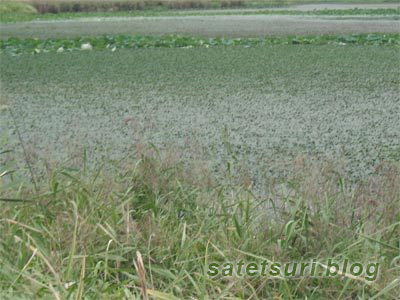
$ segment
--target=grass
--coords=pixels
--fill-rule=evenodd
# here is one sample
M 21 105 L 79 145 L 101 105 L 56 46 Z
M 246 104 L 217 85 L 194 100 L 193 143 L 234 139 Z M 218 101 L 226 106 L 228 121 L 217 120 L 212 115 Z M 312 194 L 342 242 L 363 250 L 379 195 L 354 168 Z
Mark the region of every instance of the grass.
M 163 9 L 159 10 L 154 9 L 135 11 L 103 12 L 82 12 L 47 14 L 27 14 L 5 13 L 0 15 L 0 22 L 6 23 L 15 22 L 33 21 L 56 20 L 66 20 L 88 18 L 130 17 L 144 17 L 167 16 L 201 16 L 246 15 L 288 15 L 311 16 L 325 16 L 344 17 L 359 16 L 370 17 L 393 18 L 398 19 L 400 15 L 400 10 L 388 8 L 386 9 L 329 9 L 309 11 L 283 10 L 270 10 L 262 9 L 254 11 L 226 11 L 220 10 L 222 11 L 190 11 L 168 10 Z
M 180 9 L 225 8 L 234 7 L 241 7 L 259 3 L 254 1 L 242 0 L 149 0 L 88 0 L 84 1 L 64 0 L 32 0 L 12 1 L 2 0 L 0 3 L 0 13 L 2 21 L 24 21 L 33 19 L 31 15 L 35 14 L 37 18 L 58 18 L 62 16 L 80 15 L 88 13 L 102 13 L 114 15 L 119 15 L 121 12 L 139 14 L 148 11 L 156 14 L 159 10 L 164 11 Z M 266 2 L 266 5 L 273 6 L 279 4 L 278 2 Z
M 294 0 L 87 0 L 83 1 L 69 0 L 31 0 L 13 1 L 5 0 L 3 5 L 14 5 L 13 2 L 21 2 L 35 8 L 40 13 L 86 12 L 91 11 L 128 11 L 158 8 L 169 9 L 193 9 L 216 8 L 249 7 L 265 7 L 284 6 L 309 3 L 326 3 L 326 1 Z M 378 3 L 395 2 L 397 1 L 379 0 L 338 0 L 339 3 Z
M 0 295 L 4 298 L 99 298 L 117 299 L 124 298 L 139 299 L 143 291 L 155 299 L 186 299 L 192 297 L 205 299 L 246 298 L 262 299 L 271 298 L 285 299 L 304 298 L 344 299 L 349 298 L 394 299 L 398 294 L 400 214 L 400 174 L 397 166 L 383 162 L 366 181 L 351 186 L 346 179 L 337 175 L 332 165 L 304 160 L 298 161 L 291 176 L 287 178 L 284 189 L 271 189 L 268 198 L 255 197 L 248 182 L 232 184 L 222 183 L 195 167 L 186 168 L 168 153 L 144 146 L 140 148 L 136 162 L 116 164 L 113 169 L 90 172 L 85 167 L 75 170 L 58 168 L 42 178 L 39 191 L 35 192 L 30 186 L 11 181 L 1 192 L 2 209 L 0 213 L 0 227 L 2 234 L 0 245 Z M 345 277 L 325 278 L 321 277 L 288 279 L 267 277 L 212 279 L 205 275 L 207 263 L 211 261 L 239 260 L 256 261 L 263 259 L 286 262 L 315 258 L 322 263 L 331 256 L 338 261 L 346 259 L 364 262 L 379 262 L 381 267 L 378 279 L 372 283 Z M 3 179 L 10 181 L 7 174 Z
M 88 0 L 84 1 L 66 0 L 29 0 L 27 1 L 23 1 L 23 3 L 33 6 L 40 14 L 49 13 L 78 12 L 101 11 L 127 11 L 148 9 L 157 8 L 171 9 L 206 8 L 237 7 L 244 6 L 248 3 L 252 3 L 252 1 L 240 0 L 110 0 Z
M 0 14 L 3 15 L 14 14 L 19 15 L 27 15 L 36 14 L 38 13 L 36 9 L 32 6 L 28 4 L 20 2 L 0 2 Z

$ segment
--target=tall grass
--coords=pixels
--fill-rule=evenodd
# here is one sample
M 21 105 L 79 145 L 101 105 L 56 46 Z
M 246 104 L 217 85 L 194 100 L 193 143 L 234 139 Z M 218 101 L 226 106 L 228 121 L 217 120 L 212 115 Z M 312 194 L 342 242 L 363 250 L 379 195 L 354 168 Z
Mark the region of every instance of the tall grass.
M 296 298 L 341 299 L 360 298 L 393 299 L 398 295 L 400 216 L 400 176 L 398 166 L 388 163 L 378 164 L 375 174 L 364 182 L 350 183 L 340 173 L 335 164 L 299 159 L 294 166 L 292 174 L 282 185 L 272 185 L 269 194 L 264 198 L 255 195 L 250 184 L 239 176 L 234 180 L 218 181 L 203 169 L 185 167 L 171 156 L 150 146 L 139 149 L 136 164 L 118 164 L 115 169 L 90 171 L 83 166 L 81 170 L 55 169 L 40 182 L 39 195 L 28 185 L 1 189 L 2 209 L 0 213 L 0 296 L 8 298 L 104 298 L 117 299 L 124 298 L 187 299 L 191 298 L 212 299 L 236 297 L 243 299 L 292 299 Z M 209 261 L 268 259 L 272 261 L 297 261 L 315 258 L 322 262 L 328 258 L 365 262 L 372 261 L 381 262 L 380 277 L 373 283 L 344 277 L 326 278 L 230 278 L 211 279 L 204 274 Z
M 23 4 L 30 5 L 40 13 L 52 13 L 75 12 L 126 11 L 149 9 L 153 8 L 176 9 L 187 9 L 210 8 L 235 7 L 241 7 L 246 5 L 247 0 L 110 0 L 87 0 L 83 1 L 67 0 L 25 0 Z
M 12 1 L 0 1 L 0 15 L 11 15 L 9 14 L 17 15 L 26 15 L 37 14 L 38 12 L 33 6 L 27 3 L 16 1 L 10 2 Z
M 279 7 L 297 4 L 318 3 L 322 3 L 327 2 L 322 0 L 317 1 L 307 0 L 86 0 L 82 1 L 74 0 L 0 0 L 0 15 L 15 15 L 44 14 L 48 13 L 55 14 L 61 13 L 92 12 L 116 12 L 146 10 L 191 9 L 224 8 L 256 7 L 260 8 L 273 7 Z M 338 0 L 335 2 L 348 3 L 367 3 L 396 2 L 396 0 Z
M 262 7 L 285 6 L 293 4 L 299 4 L 320 2 L 322 3 L 325 1 L 299 0 L 86 0 L 82 1 L 74 0 L 18 0 L 14 1 L 10 0 L 5 0 L 1 2 L 11 4 L 16 3 L 22 3 L 30 6 L 37 10 L 40 14 L 47 13 L 84 12 L 127 11 L 149 9 L 191 9 L 214 8 L 256 7 Z M 353 2 L 368 2 L 372 0 L 339 0 L 338 2 L 352 3 Z M 373 2 L 381 2 L 384 0 L 375 0 Z

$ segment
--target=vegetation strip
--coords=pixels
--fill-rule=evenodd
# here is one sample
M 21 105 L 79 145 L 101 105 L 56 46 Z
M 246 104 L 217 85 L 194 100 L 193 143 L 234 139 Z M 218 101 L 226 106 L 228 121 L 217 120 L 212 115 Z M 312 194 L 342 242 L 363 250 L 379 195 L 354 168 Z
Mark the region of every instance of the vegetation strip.
M 196 184 L 180 166 L 166 160 L 163 152 L 159 155 L 145 150 L 141 159 L 133 166 L 120 167 L 116 165 L 114 177 L 102 172 L 69 171 L 69 177 L 62 175 L 67 172 L 59 169 L 46 176 L 40 184 L 41 196 L 30 186 L 15 184 L 15 189 L 4 189 L 3 193 L 10 196 L 22 194 L 37 198 L 36 205 L 20 203 L 5 203 L 0 212 L 0 229 L 2 233 L 0 244 L 0 293 L 4 299 L 34 298 L 85 298 L 146 299 L 140 295 L 155 295 L 154 299 L 187 299 L 191 297 L 211 299 L 221 298 L 221 286 L 227 298 L 249 299 L 253 295 L 263 299 L 270 299 L 277 295 L 283 299 L 309 298 L 330 299 L 350 294 L 371 299 L 395 299 L 399 267 L 393 264 L 398 256 L 400 178 L 397 167 L 391 166 L 395 172 L 388 169 L 373 175 L 368 182 L 352 187 L 345 184 L 346 178 L 338 177 L 342 185 L 338 185 L 336 175 L 323 172 L 322 181 L 316 182 L 304 165 L 300 178 L 288 180 L 288 191 L 272 190 L 268 201 L 277 204 L 276 216 L 266 205 L 267 200 L 254 198 L 251 190 L 240 184 L 231 186 L 212 181 L 209 185 Z M 247 277 L 231 276 L 235 284 L 227 285 L 226 276 L 212 276 L 207 270 L 210 266 L 221 265 L 228 261 L 238 265 L 246 262 Z M 262 273 L 249 275 L 249 265 L 268 265 L 268 279 Z M 300 263 L 284 271 L 277 269 L 277 261 L 295 261 Z M 363 275 L 360 268 L 355 276 L 355 265 L 362 266 L 359 262 L 368 263 L 369 269 Z M 371 205 L 371 183 L 380 197 Z M 295 275 L 295 270 L 307 265 L 306 261 L 311 262 L 292 280 L 286 277 Z M 395 251 L 389 251 L 380 245 L 390 246 Z M 325 200 L 321 201 L 321 190 L 325 192 Z M 370 266 L 377 266 L 373 272 Z M 222 275 L 231 275 L 222 271 Z
M 5 53 L 13 55 L 24 53 L 31 53 L 36 54 L 44 52 L 59 52 L 79 50 L 102 50 L 106 49 L 112 51 L 119 49 L 154 48 L 185 48 L 198 47 L 225 46 L 239 46 L 250 47 L 263 45 L 284 44 L 312 44 L 316 45 L 331 44 L 346 45 L 350 44 L 357 45 L 400 45 L 400 34 L 356 34 L 354 35 L 331 35 L 309 36 L 272 37 L 252 38 L 201 38 L 186 36 L 175 35 L 155 36 L 133 36 L 125 35 L 111 36 L 107 35 L 99 37 L 87 37 L 71 39 L 50 39 L 42 40 L 34 38 L 23 39 L 15 38 L 10 38 L 6 40 L 0 40 L 0 53 Z
M 174 10 L 197 9 L 216 9 L 239 8 L 254 8 L 289 7 L 295 4 L 301 4 L 305 5 L 317 2 L 308 0 L 298 0 L 295 2 L 287 0 L 271 0 L 273 1 L 257 0 L 160 0 L 110 0 L 106 1 L 102 0 L 87 0 L 83 1 L 71 0 L 26 0 L 22 1 L 8 0 L 2 0 L 0 3 L 0 11 L 19 13 L 33 11 L 40 14 L 53 13 L 52 14 L 70 12 L 99 12 L 110 11 L 114 12 L 127 11 L 160 10 Z M 391 2 L 395 4 L 396 0 L 373 0 L 371 4 L 386 3 Z M 336 0 L 337 3 L 349 4 L 348 0 Z M 371 2 L 371 0 L 359 0 L 361 5 L 367 2 Z
M 158 9 L 123 11 L 107 11 L 71 12 L 49 13 L 39 14 L 34 11 L 27 10 L 20 13 L 10 13 L 6 11 L 0 14 L 0 22 L 6 23 L 13 22 L 29 21 L 52 20 L 63 20 L 85 18 L 96 17 L 144 17 L 167 16 L 203 16 L 236 15 L 288 15 L 321 16 L 372 16 L 395 17 L 395 18 L 400 16 L 400 9 L 389 8 L 369 9 L 364 9 L 355 8 L 351 9 L 328 9 L 307 11 L 291 10 L 278 10 L 264 9 L 248 11 L 250 10 L 224 11 L 212 11 L 202 10 L 194 11 Z

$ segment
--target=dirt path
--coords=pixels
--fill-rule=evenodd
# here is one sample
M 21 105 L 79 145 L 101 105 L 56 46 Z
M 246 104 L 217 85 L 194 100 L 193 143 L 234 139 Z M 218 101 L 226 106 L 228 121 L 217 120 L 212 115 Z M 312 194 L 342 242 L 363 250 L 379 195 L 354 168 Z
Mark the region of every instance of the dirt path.
M 105 19 L 58 21 L 49 21 L 7 24 L 0 24 L 1 38 L 16 37 L 35 37 L 39 38 L 75 36 L 83 36 L 109 34 L 140 34 L 149 35 L 154 34 L 158 35 L 167 34 L 182 34 L 202 36 L 218 36 L 241 37 L 276 35 L 283 35 L 332 34 L 371 33 L 375 32 L 396 33 L 400 32 L 400 21 L 392 20 L 333 19 L 327 18 L 304 16 L 253 15 L 229 15 L 227 16 L 204 16 L 148 17 L 117 19 L 113 18 Z

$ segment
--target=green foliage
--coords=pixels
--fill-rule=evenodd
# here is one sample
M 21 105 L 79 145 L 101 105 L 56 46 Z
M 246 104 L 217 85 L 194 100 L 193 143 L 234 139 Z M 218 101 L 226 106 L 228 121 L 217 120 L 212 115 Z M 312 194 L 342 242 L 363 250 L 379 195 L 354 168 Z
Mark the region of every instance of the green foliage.
M 79 38 L 57 39 L 46 39 L 48 40 L 10 38 L 6 40 L 0 40 L 0 51 L 9 54 L 14 55 L 24 53 L 32 53 L 34 54 L 58 51 L 72 51 L 81 50 L 81 44 L 90 43 L 95 50 L 103 50 L 114 51 L 118 49 L 161 48 L 180 48 L 226 46 L 236 46 L 251 47 L 269 45 L 289 44 L 312 45 L 337 44 L 344 45 L 348 44 L 357 45 L 400 45 L 400 34 L 355 34 L 353 35 L 331 35 L 309 36 L 272 37 L 258 38 L 200 38 L 196 37 L 175 35 L 155 36 L 130 36 L 126 35 Z
M 2 17 L 5 15 L 11 14 L 16 16 L 14 17 L 17 18 L 24 15 L 30 15 L 37 14 L 37 11 L 32 5 L 25 3 L 13 1 L 7 2 L 9 1 L 1 1 L 0 4 L 0 20 L 4 18 Z
M 150 9 L 192 9 L 232 7 L 241 7 L 252 1 L 247 0 L 161 0 L 110 0 L 106 1 L 102 0 L 88 0 L 84 1 L 70 0 L 27 0 L 41 13 L 51 13 L 74 12 L 108 11 L 128 11 Z

